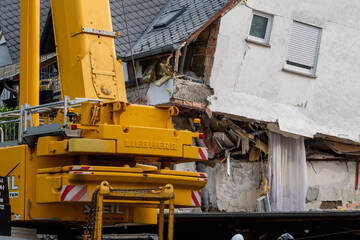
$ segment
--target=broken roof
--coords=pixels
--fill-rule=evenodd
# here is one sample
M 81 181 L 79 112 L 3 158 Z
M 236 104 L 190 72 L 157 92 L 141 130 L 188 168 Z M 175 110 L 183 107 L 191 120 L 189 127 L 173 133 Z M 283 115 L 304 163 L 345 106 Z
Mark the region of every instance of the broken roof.
M 143 57 L 177 49 L 180 44 L 188 39 L 205 25 L 213 20 L 220 11 L 234 2 L 236 0 L 133 0 L 129 1 L 123 0 L 110 0 L 113 25 L 114 31 L 120 31 L 121 35 L 115 40 L 118 57 L 127 58 L 131 57 L 130 44 L 131 44 L 135 57 Z M 7 40 L 7 45 L 10 51 L 11 58 L 15 64 L 19 61 L 20 53 L 20 0 L 0 0 L 0 24 L 3 28 L 4 35 Z M 50 10 L 50 0 L 41 0 L 41 33 L 48 33 L 52 31 L 44 31 L 45 24 Z M 159 20 L 165 22 L 165 24 L 159 24 Z M 157 24 L 159 26 L 154 29 Z
M 188 39 L 206 24 L 212 22 L 220 11 L 236 1 L 230 0 L 204 0 L 200 1 L 194 0 L 168 0 L 166 5 L 137 41 L 133 48 L 134 57 L 142 57 L 157 54 L 162 52 L 174 50 L 178 48 L 180 44 Z M 126 56 L 130 56 L 132 52 L 127 52 Z M 162 24 L 158 24 L 160 20 Z

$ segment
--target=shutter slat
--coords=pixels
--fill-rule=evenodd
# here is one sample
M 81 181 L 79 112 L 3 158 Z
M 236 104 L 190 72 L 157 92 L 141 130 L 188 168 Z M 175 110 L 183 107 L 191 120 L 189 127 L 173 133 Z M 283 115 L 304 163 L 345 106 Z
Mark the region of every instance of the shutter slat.
M 289 40 L 288 55 L 288 61 L 297 63 L 308 66 L 314 67 L 317 54 L 318 45 L 319 45 L 320 28 L 319 28 L 298 22 L 294 22 L 293 24 L 290 41 Z

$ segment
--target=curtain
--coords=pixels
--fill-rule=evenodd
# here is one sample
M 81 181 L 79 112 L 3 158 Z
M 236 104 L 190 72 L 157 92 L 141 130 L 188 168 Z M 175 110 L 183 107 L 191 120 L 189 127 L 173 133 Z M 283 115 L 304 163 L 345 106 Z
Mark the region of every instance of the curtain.
M 305 201 L 307 190 L 307 171 L 304 141 L 303 136 L 296 139 L 285 137 L 279 134 L 269 132 L 269 171 L 270 193 L 270 197 L 271 207 L 273 211 L 305 211 Z

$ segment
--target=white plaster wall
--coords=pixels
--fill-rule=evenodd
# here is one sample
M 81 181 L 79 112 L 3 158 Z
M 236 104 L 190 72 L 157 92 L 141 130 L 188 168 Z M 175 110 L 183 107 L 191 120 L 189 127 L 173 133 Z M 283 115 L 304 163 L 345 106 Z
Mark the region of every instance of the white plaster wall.
M 261 171 L 259 162 L 247 162 L 232 160 L 231 177 L 226 174 L 226 164 L 219 163 L 213 167 L 205 167 L 202 171 L 207 172 L 209 177 L 209 182 L 203 190 L 203 203 L 206 210 L 208 206 L 216 207 L 219 211 L 231 212 L 246 211 L 256 211 L 256 199 L 258 195 L 262 190 L 261 181 Z M 308 188 L 318 189 L 315 198 L 311 201 L 307 201 L 306 206 L 306 210 L 320 210 L 321 201 L 342 201 L 343 207 L 348 203 L 360 203 L 360 190 L 355 191 L 355 182 L 356 162 L 324 161 L 307 161 Z
M 360 190 L 355 190 L 356 163 L 352 162 L 324 161 L 317 162 L 307 162 L 308 178 L 308 182 L 309 188 L 315 188 L 319 190 L 317 199 L 311 202 L 307 202 L 306 207 L 309 210 L 316 210 L 320 209 L 321 201 L 342 201 L 343 206 L 346 206 L 347 203 L 359 203 L 360 199 Z
M 358 41 L 360 37 L 360 13 L 360 1 L 354 0 L 345 1 L 327 0 L 276 0 L 272 1 L 264 0 L 248 0 L 248 7 L 240 4 L 231 10 L 222 17 L 214 63 L 210 83 L 216 93 L 210 99 L 210 109 L 215 112 L 222 112 L 258 120 L 278 122 L 281 130 L 310 137 L 317 133 L 321 133 L 349 139 L 360 142 L 360 130 L 359 126 L 360 118 L 360 45 Z M 322 33 L 318 63 L 315 79 L 282 71 L 287 57 L 287 48 L 293 19 L 322 27 Z M 272 30 L 270 40 L 271 47 L 266 47 L 246 42 L 252 15 L 252 8 L 274 15 Z
M 203 190 L 203 203 L 206 210 L 216 209 L 220 211 L 230 212 L 243 211 L 256 211 L 256 200 L 257 196 L 261 191 L 260 187 L 261 187 L 260 183 L 261 179 L 260 172 L 261 171 L 259 162 L 247 162 L 235 160 L 231 160 L 231 173 L 229 177 L 227 174 L 226 167 L 226 163 L 218 163 L 213 167 L 206 167 L 201 171 L 207 172 L 208 174 L 209 181 Z

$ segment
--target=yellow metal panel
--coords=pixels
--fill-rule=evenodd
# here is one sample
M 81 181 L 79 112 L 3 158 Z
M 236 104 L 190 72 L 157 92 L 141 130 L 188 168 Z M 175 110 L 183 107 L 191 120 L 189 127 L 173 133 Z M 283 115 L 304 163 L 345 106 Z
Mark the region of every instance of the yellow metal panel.
M 181 171 L 173 170 L 162 169 L 157 171 L 159 174 L 170 175 L 185 176 L 198 177 L 205 178 L 207 175 L 205 173 L 197 172 Z
M 24 198 L 25 200 L 25 182 L 26 152 L 28 151 L 28 147 L 25 145 L 21 145 L 19 146 L 10 147 L 4 148 L 0 148 L 0 165 L 1 163 L 0 171 L 0 175 L 4 176 L 8 175 L 10 201 L 12 214 L 12 220 L 25 220 Z
M 70 158 L 56 157 L 55 156 L 49 157 L 39 157 L 35 155 L 36 149 L 34 149 L 34 152 L 27 151 L 26 163 L 26 167 L 24 176 L 26 177 L 25 184 L 25 189 L 26 195 L 23 203 L 25 206 L 25 220 L 35 220 L 40 218 L 43 220 L 55 220 L 55 218 L 59 219 L 64 217 L 64 219 L 74 218 L 74 221 L 77 221 L 77 217 L 73 215 L 76 210 L 76 206 L 65 206 L 57 204 L 52 206 L 42 205 L 36 203 L 36 197 L 38 192 L 42 192 L 50 197 L 53 190 L 49 188 L 47 192 L 41 188 L 37 188 L 37 183 L 36 178 L 38 169 L 47 168 L 58 166 L 71 165 L 74 159 Z M 45 179 L 53 185 L 50 185 L 55 187 L 61 184 L 60 180 L 56 174 L 52 174 L 54 179 L 53 180 Z M 58 213 L 62 213 L 59 215 Z
M 132 105 L 127 105 L 125 111 L 121 112 L 121 115 L 119 115 L 120 121 L 118 124 L 124 126 L 138 126 L 156 128 L 169 128 L 174 129 L 172 123 L 172 118 L 170 114 L 171 108 L 167 107 L 162 108 L 158 107 L 140 105 L 130 104 Z
M 37 155 L 40 156 L 44 156 L 62 153 L 66 153 L 67 151 L 67 141 L 61 141 L 63 140 L 59 137 L 55 137 L 49 136 L 51 137 L 41 137 L 38 139 L 37 148 Z
M 62 179 L 61 174 L 53 174 L 49 175 L 45 174 L 38 174 L 36 180 L 37 185 L 36 188 L 36 202 L 40 202 L 39 199 L 47 199 L 46 203 L 47 202 L 55 202 L 59 201 L 58 196 L 59 192 L 61 191 L 62 185 Z
M 79 171 L 74 172 L 61 173 L 62 179 L 62 185 L 82 185 L 86 184 L 88 193 L 85 201 L 90 201 L 92 193 L 95 191 L 99 183 L 106 179 L 111 183 L 112 187 L 119 189 L 141 189 L 159 187 L 170 182 L 174 185 L 175 197 L 175 204 L 180 207 L 191 207 L 191 191 L 200 191 L 202 187 L 204 187 L 206 183 L 206 179 L 197 177 L 158 174 L 146 173 L 148 174 L 138 173 L 114 172 Z M 57 178 L 58 174 L 37 174 L 37 189 L 42 189 L 37 195 L 37 202 L 42 203 L 61 202 L 61 189 L 53 187 L 59 180 L 52 180 L 52 178 Z
M 116 151 L 116 147 L 115 140 L 107 140 L 93 139 L 77 138 L 73 138 L 68 140 L 68 152 L 87 153 L 115 153 Z
M 57 54 L 59 67 L 62 90 L 62 94 L 68 96 L 72 99 L 76 97 L 87 98 L 98 98 L 106 100 L 127 101 L 122 67 L 121 62 L 117 61 L 114 42 L 114 37 L 106 34 L 113 31 L 112 26 L 109 1 L 89 0 L 84 1 L 64 0 L 51 0 L 53 21 Z M 106 32 L 95 34 L 100 31 L 106 31 Z
M 140 173 L 144 172 L 142 168 L 134 167 L 118 167 L 100 166 L 92 166 L 82 165 L 80 166 L 67 166 L 62 168 L 63 172 L 74 171 L 90 171 L 95 172 L 93 171 L 110 172 L 125 172 Z
M 111 125 L 100 125 L 100 137 L 106 139 L 117 139 L 117 153 L 122 154 L 133 154 L 147 156 L 165 156 L 183 158 L 183 144 L 192 144 L 192 136 L 183 131 L 178 131 L 171 129 L 152 128 L 144 127 L 134 127 L 130 126 L 125 128 L 121 126 Z
M 38 142 L 37 155 L 40 156 L 45 156 L 70 154 L 79 153 L 93 153 L 112 154 L 116 153 L 116 147 L 115 140 L 88 139 L 84 138 L 75 138 L 62 140 L 61 138 L 53 137 L 41 137 Z
M 197 159 L 197 161 L 203 161 L 208 160 L 206 156 L 206 158 L 203 158 L 203 155 L 199 155 L 199 150 L 203 149 L 203 148 L 191 146 L 184 146 L 183 153 L 184 161 L 193 161 L 193 159 Z
M 135 209 L 134 207 L 133 217 L 133 221 L 137 223 L 147 223 L 152 222 L 156 224 L 157 222 L 157 209 L 146 208 L 136 207 Z

